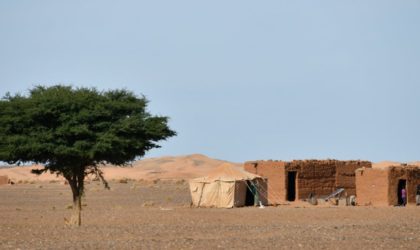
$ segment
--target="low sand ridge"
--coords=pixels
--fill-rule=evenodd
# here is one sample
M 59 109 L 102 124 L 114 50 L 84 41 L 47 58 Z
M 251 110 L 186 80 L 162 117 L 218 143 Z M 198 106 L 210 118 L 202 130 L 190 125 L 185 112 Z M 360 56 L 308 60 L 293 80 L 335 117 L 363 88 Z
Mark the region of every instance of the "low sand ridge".
M 132 166 L 122 167 L 107 165 L 103 167 L 104 175 L 107 180 L 128 178 L 138 180 L 142 179 L 146 180 L 161 179 L 189 179 L 207 175 L 213 169 L 223 164 L 229 164 L 240 167 L 242 164 L 229 162 L 210 158 L 204 155 L 198 154 L 191 154 L 193 155 L 179 156 L 172 156 L 153 158 L 147 158 L 143 160 L 135 161 Z M 25 166 L 0 169 L 0 175 L 7 175 L 13 182 L 22 181 L 40 181 L 63 180 L 63 178 L 49 173 L 45 173 L 39 176 L 31 173 L 31 169 L 43 167 L 40 165 L 33 165 L 31 166 Z

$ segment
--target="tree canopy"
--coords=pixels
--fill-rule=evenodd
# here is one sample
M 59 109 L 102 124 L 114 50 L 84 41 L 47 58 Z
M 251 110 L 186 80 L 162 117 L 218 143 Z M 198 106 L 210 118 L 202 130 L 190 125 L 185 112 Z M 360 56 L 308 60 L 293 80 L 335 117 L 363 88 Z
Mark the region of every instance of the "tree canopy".
M 47 171 L 63 176 L 69 183 L 72 189 L 74 202 L 80 201 L 80 197 L 83 191 L 83 186 L 84 177 L 89 174 L 95 174 L 104 181 L 99 165 L 108 163 L 123 166 L 140 157 L 144 156 L 149 149 L 161 147 L 156 143 L 177 134 L 168 127 L 168 117 L 151 115 L 146 109 L 148 102 L 144 96 L 140 97 L 127 90 L 113 90 L 101 92 L 92 88 L 76 88 L 69 86 L 56 85 L 51 87 L 38 86 L 30 90 L 29 95 L 15 95 L 7 94 L 0 102 L 0 160 L 12 164 L 31 162 L 44 165 L 44 169 L 32 171 L 38 174 Z

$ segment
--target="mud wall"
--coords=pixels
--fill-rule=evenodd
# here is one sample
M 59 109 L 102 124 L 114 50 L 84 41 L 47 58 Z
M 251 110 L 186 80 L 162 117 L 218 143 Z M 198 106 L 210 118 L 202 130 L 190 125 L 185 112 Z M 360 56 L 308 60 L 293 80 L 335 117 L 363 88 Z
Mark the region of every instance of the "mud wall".
M 275 161 L 254 161 L 245 163 L 243 168 L 247 171 L 267 178 L 268 204 L 278 204 L 287 201 L 287 185 L 288 187 L 287 173 L 291 171 L 296 171 L 296 199 L 305 199 L 312 193 L 318 196 L 324 196 L 329 194 L 341 187 L 346 189 L 347 196 L 356 194 L 355 170 L 361 167 L 371 168 L 371 163 L 366 161 L 348 161 L 326 160 L 296 160 L 291 162 Z
M 365 168 L 370 168 L 372 167 L 372 163 L 368 161 L 337 161 L 335 162 L 336 166 L 336 177 L 335 175 L 336 180 L 335 189 L 340 188 L 344 188 L 347 195 L 356 195 L 356 182 L 355 173 L 356 169 L 364 167 Z
M 371 162 L 365 161 L 348 161 L 326 160 L 306 160 L 304 161 L 293 161 L 285 164 L 286 171 L 298 171 L 298 187 L 297 189 L 298 199 L 304 199 L 308 197 L 310 193 L 312 193 L 318 196 L 323 196 L 331 194 L 334 191 L 339 188 L 344 188 L 347 195 L 356 195 L 355 170 L 361 167 L 371 168 Z
M 407 185 L 407 202 L 410 204 L 416 204 L 416 198 L 417 186 L 419 186 L 420 184 L 420 167 L 416 166 L 416 167 L 409 170 L 408 171 L 407 176 L 408 180 Z
M 420 185 L 420 168 L 413 166 L 395 166 L 388 169 L 390 177 L 389 178 L 389 205 L 398 205 L 398 184 L 399 180 L 404 179 L 406 180 L 407 194 L 407 204 L 415 204 L 415 200 L 416 192 L 417 185 Z
M 389 171 L 383 169 L 361 168 L 355 172 L 356 191 L 357 201 L 358 205 L 389 205 Z
M 272 205 L 274 204 L 278 204 L 285 201 L 286 194 L 285 187 L 286 189 L 285 182 L 285 162 L 279 161 L 255 161 L 251 162 L 246 162 L 244 165 L 244 169 L 249 172 L 267 178 L 266 186 L 267 194 L 266 192 L 267 203 Z
M 0 176 L 0 185 L 3 185 L 8 184 L 9 180 L 8 176 Z
M 308 198 L 309 194 L 312 193 L 318 196 L 330 194 L 335 188 L 335 179 L 336 167 L 333 161 L 326 161 L 306 160 L 304 161 L 294 161 L 286 163 L 286 172 L 291 171 L 297 171 L 297 178 L 296 199 L 304 199 Z

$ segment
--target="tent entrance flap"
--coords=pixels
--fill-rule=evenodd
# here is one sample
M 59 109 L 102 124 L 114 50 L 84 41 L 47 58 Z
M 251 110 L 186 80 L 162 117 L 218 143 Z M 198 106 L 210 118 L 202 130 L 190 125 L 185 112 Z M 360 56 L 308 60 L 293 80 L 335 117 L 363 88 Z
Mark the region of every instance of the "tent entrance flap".
M 245 206 L 254 206 L 258 204 L 259 200 L 258 190 L 254 182 L 252 181 L 247 180 L 246 182 L 247 188 L 245 200 Z

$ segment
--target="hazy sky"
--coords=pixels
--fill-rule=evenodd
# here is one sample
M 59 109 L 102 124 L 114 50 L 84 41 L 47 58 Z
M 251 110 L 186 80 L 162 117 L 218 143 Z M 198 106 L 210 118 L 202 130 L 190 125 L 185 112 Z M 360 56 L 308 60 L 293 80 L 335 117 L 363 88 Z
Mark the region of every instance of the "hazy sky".
M 279 1 L 216 1 L 157 1 L 64 1 L 2 0 L 0 4 L 0 96 L 8 91 L 24 93 L 35 84 L 51 85 L 59 83 L 95 87 L 101 89 L 127 88 L 150 99 L 150 113 L 171 116 L 170 126 L 178 132 L 178 136 L 162 144 L 162 148 L 150 152 L 147 157 L 199 153 L 226 160 L 239 161 L 262 159 L 293 159 L 322 158 L 411 161 L 420 159 L 420 1 L 409 0 L 401 1 Z

